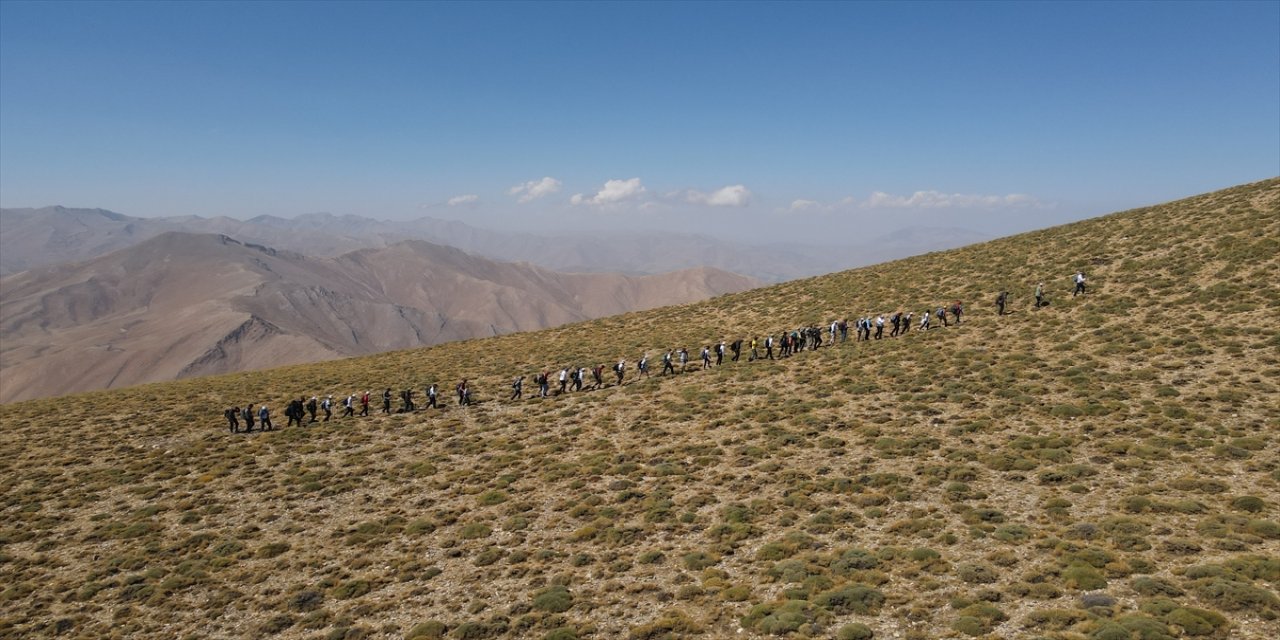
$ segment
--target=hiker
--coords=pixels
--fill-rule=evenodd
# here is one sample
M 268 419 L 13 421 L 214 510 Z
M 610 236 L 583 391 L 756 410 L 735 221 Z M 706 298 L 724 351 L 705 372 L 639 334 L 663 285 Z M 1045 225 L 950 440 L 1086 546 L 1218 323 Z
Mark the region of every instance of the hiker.
M 513 381 L 512 386 L 513 391 L 510 400 L 518 400 L 522 398 L 522 389 L 523 381 L 525 376 L 519 376 Z
M 361 407 L 361 411 L 360 415 L 363 417 L 367 417 L 369 414 L 370 397 L 370 393 L 367 389 L 361 396 L 360 401 Z
M 847 342 L 847 337 L 848 325 L 847 318 L 839 320 L 839 329 L 841 337 L 841 343 Z
M 593 382 L 593 390 L 597 390 L 603 387 L 603 372 L 606 366 L 601 363 L 592 368 Z
M 325 414 L 324 422 L 330 421 L 332 414 L 332 395 L 327 395 L 326 399 L 321 402 L 321 407 Z
M 921 321 L 919 327 L 922 330 L 928 330 L 930 327 L 930 312 L 927 308 L 922 314 Z
M 458 399 L 459 406 L 464 406 L 469 403 L 468 381 L 464 378 L 456 387 L 455 389 Z
M 616 385 L 622 386 L 625 373 L 625 359 L 618 362 L 614 367 L 614 371 L 616 375 Z M 709 363 L 709 358 L 707 360 Z
M 1077 295 L 1083 295 L 1086 291 L 1086 278 L 1082 271 L 1077 271 L 1073 279 L 1075 287 L 1073 293 L 1073 298 Z
M 414 391 L 413 389 L 407 389 L 403 391 L 405 407 L 403 412 L 413 412 L 416 410 L 416 406 L 413 401 Z
M 287 419 L 286 427 L 292 427 L 296 421 L 300 427 L 301 423 L 301 402 L 297 400 L 290 400 L 284 412 Z
M 961 301 L 957 300 L 952 303 L 951 312 L 957 325 L 961 324 L 963 312 L 963 305 Z
M 740 338 L 730 344 L 730 350 L 734 353 L 730 361 L 737 362 L 740 358 L 743 341 Z
M 649 370 L 648 366 L 647 353 L 645 353 L 637 363 L 638 377 L 649 377 Z M 722 342 L 720 346 L 720 354 L 718 358 L 718 365 L 719 363 L 719 359 L 723 357 L 724 343 Z
M 770 360 L 774 360 L 774 356 L 773 349 L 774 339 L 771 333 L 770 335 L 766 336 L 764 341 L 765 351 L 765 358 Z
M 701 356 L 702 364 L 701 368 L 704 370 L 711 367 L 710 346 L 704 346 L 701 351 Z
M 725 342 L 722 340 L 716 347 L 716 365 L 717 367 L 722 365 L 723 360 L 725 353 Z
M 1038 309 L 1043 306 L 1043 282 L 1038 282 L 1036 286 L 1034 294 L 1035 300 L 1035 308 Z
M 680 372 L 685 373 L 687 369 L 687 365 L 689 358 L 689 354 L 687 348 L 682 347 L 678 353 L 678 357 L 680 365 Z
M 349 394 L 344 401 L 344 412 L 343 417 L 354 417 L 354 407 L 356 400 L 354 394 Z
M 270 413 L 268 408 L 265 404 L 259 408 L 258 415 L 260 427 L 263 431 L 273 430 L 273 426 L 270 419 Z
M 549 372 L 543 371 L 535 376 L 535 381 L 539 386 L 539 396 L 545 398 L 549 396 Z
M 878 340 L 882 339 L 884 330 L 885 322 L 883 314 L 881 314 L 876 317 L 875 324 L 876 330 L 874 338 Z
M 231 433 L 238 433 L 239 429 L 239 419 L 240 409 L 236 406 L 224 410 L 224 417 L 229 421 L 229 428 Z
M 470 386 L 465 386 L 462 392 L 463 398 L 463 402 L 464 406 L 469 406 L 472 404 L 471 395 L 471 390 Z
M 1008 291 L 1001 291 L 996 298 L 996 305 L 998 308 L 998 315 L 1002 317 L 1005 313 L 1005 309 L 1008 296 Z
M 253 404 L 250 402 L 242 412 L 241 417 L 244 419 L 246 427 L 245 432 L 248 433 L 252 431 L 254 425 L 255 415 L 256 415 L 253 409 Z
M 836 341 L 836 337 L 838 330 L 838 324 L 839 324 L 837 320 L 833 320 L 829 326 L 829 341 L 833 347 Z
M 903 327 L 902 334 L 906 334 L 910 329 L 913 316 L 913 312 L 907 312 L 903 319 Z
M 437 402 L 437 387 L 434 383 L 426 390 L 428 401 L 428 408 L 439 408 Z
M 306 409 L 310 416 L 310 420 L 309 423 L 313 423 L 317 421 L 316 417 L 318 406 L 318 398 L 314 396 L 307 402 Z
M 749 362 L 756 360 L 759 357 L 758 352 L 758 337 L 752 337 L 749 344 L 751 353 L 749 357 Z
M 382 395 L 383 405 L 382 414 L 390 414 L 391 400 L 391 392 L 390 388 L 386 388 Z
M 663 366 L 662 375 L 667 375 L 668 371 L 673 375 L 675 372 L 672 360 L 672 353 L 669 349 L 663 356 Z M 736 360 L 736 354 L 734 359 Z
M 568 376 L 568 368 L 563 366 L 559 374 L 559 394 L 563 394 L 567 392 Z

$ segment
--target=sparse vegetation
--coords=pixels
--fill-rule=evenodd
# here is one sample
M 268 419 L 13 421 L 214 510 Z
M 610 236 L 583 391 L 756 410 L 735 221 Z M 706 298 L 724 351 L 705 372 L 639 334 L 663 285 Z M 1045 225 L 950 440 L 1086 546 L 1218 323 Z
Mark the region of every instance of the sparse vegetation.
M 0 572 L 0 635 L 19 637 L 546 638 L 804 637 L 903 638 L 1027 637 L 1053 639 L 1274 638 L 1280 628 L 1280 515 L 1280 336 L 1273 313 L 1280 305 L 1280 179 L 957 250 L 734 295 L 550 330 L 350 360 L 6 405 L 0 435 Z M 957 327 L 804 353 L 774 362 L 746 362 L 517 405 L 498 400 L 510 377 L 551 363 L 632 360 L 642 351 L 750 335 L 901 306 L 918 310 L 956 297 L 969 303 L 965 322 Z M 231 436 L 220 422 L 221 407 L 270 394 L 271 407 L 304 392 L 447 384 L 467 376 L 474 386 L 478 405 Z M 1077 267 L 1090 274 L 1092 293 L 1072 300 L 1066 278 Z M 1031 310 L 1028 293 L 1039 278 L 1050 288 L 1050 307 Z M 997 318 L 989 302 L 1002 288 L 1013 292 L 1012 314 Z

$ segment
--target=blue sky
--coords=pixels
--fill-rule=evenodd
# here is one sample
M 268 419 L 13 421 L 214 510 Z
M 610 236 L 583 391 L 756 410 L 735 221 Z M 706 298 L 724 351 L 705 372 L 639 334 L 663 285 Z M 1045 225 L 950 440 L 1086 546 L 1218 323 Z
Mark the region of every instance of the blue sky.
M 0 205 L 102 207 L 134 215 L 293 215 L 320 210 L 396 219 L 426 215 L 544 232 L 646 227 L 800 241 L 822 228 L 825 242 L 914 224 L 957 226 L 1004 234 L 1280 175 L 1280 2 L 1148 3 L 232 3 L 0 2 Z

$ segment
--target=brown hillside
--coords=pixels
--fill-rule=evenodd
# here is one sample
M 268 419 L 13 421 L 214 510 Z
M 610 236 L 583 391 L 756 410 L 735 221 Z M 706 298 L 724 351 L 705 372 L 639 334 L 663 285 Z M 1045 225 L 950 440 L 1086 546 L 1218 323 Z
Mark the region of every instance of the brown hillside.
M 87 262 L 28 271 L 0 280 L 0 402 L 208 374 L 257 369 L 542 328 L 604 315 L 702 299 L 755 286 L 754 280 L 707 268 L 637 278 L 608 274 L 562 274 L 526 265 L 499 263 L 426 242 L 406 242 L 382 249 L 362 250 L 333 259 L 312 258 L 239 242 L 223 236 L 166 233 L 129 249 Z
M 530 332 L 345 360 L 11 404 L 0 413 L 0 531 L 0 635 L 16 637 L 387 638 L 1020 638 L 1058 640 L 1272 639 L 1280 636 L 1280 337 L 1274 318 L 1280 296 L 1280 178 L 942 253 L 681 305 Z M 848 317 L 903 308 L 917 312 L 959 298 L 970 309 L 964 324 L 899 337 L 649 379 L 546 399 L 506 400 L 512 376 L 568 364 L 588 365 Z M 445 388 L 470 377 L 478 404 L 231 435 L 219 414 L 230 404 L 267 403 L 283 427 L 282 404 L 294 396 L 440 384 Z M 1090 293 L 1073 299 L 1069 277 L 1079 267 L 1089 275 Z M 1009 315 L 997 316 L 991 302 L 1002 288 L 1013 294 Z M 1032 309 L 1029 293 L 1043 279 L 1050 306 Z

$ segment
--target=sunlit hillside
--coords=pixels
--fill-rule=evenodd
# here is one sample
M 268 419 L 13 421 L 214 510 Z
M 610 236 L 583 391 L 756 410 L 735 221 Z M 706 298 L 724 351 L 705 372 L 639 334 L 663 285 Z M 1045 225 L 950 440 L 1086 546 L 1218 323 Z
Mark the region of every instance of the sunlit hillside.
M 0 636 L 111 638 L 653 638 L 698 637 L 1163 639 L 1280 637 L 1280 198 L 1280 178 L 1202 196 L 916 258 L 670 307 L 541 331 L 353 359 L 6 405 L 0 439 L 4 522 L 0 523 Z M 964 323 L 870 342 L 849 341 L 781 359 L 698 367 L 701 346 L 901 309 L 915 312 L 963 300 Z M 283 428 L 290 397 L 416 388 L 440 384 L 443 409 L 374 416 Z M 565 366 L 609 365 L 627 359 L 626 384 L 538 400 L 532 374 Z M 251 402 L 270 406 L 277 431 L 230 434 L 221 412 Z M 689 348 L 688 372 L 660 377 L 662 351 Z M 470 378 L 476 405 L 455 407 L 452 390 L 462 378 Z M 1071 276 L 1080 269 L 1088 276 L 1088 293 L 1073 298 Z M 508 401 L 511 378 L 527 375 L 522 401 Z M 999 290 L 1010 291 L 1009 314 L 997 317 L 993 302 Z M 653 376 L 637 380 L 633 363 L 647 351 Z M 1049 305 L 1032 308 L 1032 291 L 1043 280 Z

